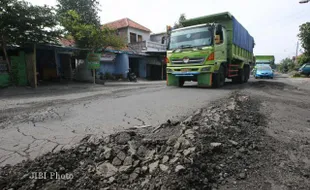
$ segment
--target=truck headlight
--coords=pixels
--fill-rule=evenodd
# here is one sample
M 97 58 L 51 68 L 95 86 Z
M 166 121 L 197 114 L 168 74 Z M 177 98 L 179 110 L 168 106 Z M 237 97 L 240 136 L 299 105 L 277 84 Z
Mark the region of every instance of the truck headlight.
M 171 69 L 167 69 L 166 72 L 168 73 L 172 73 L 174 71 Z
M 205 67 L 200 70 L 202 71 L 210 71 L 211 67 Z

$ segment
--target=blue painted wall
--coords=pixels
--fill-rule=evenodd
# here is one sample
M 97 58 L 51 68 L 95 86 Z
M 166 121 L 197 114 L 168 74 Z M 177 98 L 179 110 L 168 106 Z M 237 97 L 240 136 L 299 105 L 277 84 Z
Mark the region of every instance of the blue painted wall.
M 115 63 L 111 62 L 100 62 L 100 67 L 98 73 L 106 73 L 115 74 Z
M 122 74 L 125 78 L 126 76 L 126 72 L 129 68 L 129 58 L 127 54 L 119 54 L 116 56 L 115 65 L 115 74 Z

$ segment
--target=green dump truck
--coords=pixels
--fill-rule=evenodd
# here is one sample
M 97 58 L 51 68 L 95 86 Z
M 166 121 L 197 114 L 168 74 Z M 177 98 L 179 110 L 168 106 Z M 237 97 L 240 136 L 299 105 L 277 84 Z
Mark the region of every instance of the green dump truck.
M 230 13 L 227 12 L 190 19 L 181 23 L 184 27 L 177 29 L 172 29 L 167 26 L 168 37 L 168 45 L 166 58 L 167 70 L 167 86 L 183 86 L 185 81 L 198 81 L 198 86 L 205 87 L 220 87 L 224 85 L 226 78 L 232 79 L 233 82 L 240 83 L 247 82 L 250 76 L 250 65 L 254 63 L 253 49 L 255 44 L 254 39 L 242 25 Z
M 270 64 L 268 65 L 273 66 L 275 63 L 275 59 L 274 55 L 256 55 L 255 58 L 255 65 L 264 64 Z

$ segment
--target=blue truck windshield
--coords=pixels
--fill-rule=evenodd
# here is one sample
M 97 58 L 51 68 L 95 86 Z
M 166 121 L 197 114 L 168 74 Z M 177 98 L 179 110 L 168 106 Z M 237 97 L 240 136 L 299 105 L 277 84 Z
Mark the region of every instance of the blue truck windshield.
M 169 49 L 175 49 L 191 47 L 208 46 L 212 45 L 212 33 L 210 27 L 206 26 L 202 26 L 204 27 L 190 28 L 182 30 L 172 31 L 170 39 Z

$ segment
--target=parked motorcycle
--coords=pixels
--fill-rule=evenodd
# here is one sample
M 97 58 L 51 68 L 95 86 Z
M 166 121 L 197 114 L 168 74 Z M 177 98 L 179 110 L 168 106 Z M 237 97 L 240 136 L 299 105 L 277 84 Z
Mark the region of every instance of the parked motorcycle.
M 136 77 L 135 73 L 131 72 L 131 69 L 128 69 L 127 74 L 127 79 L 132 82 L 137 82 L 137 77 Z

